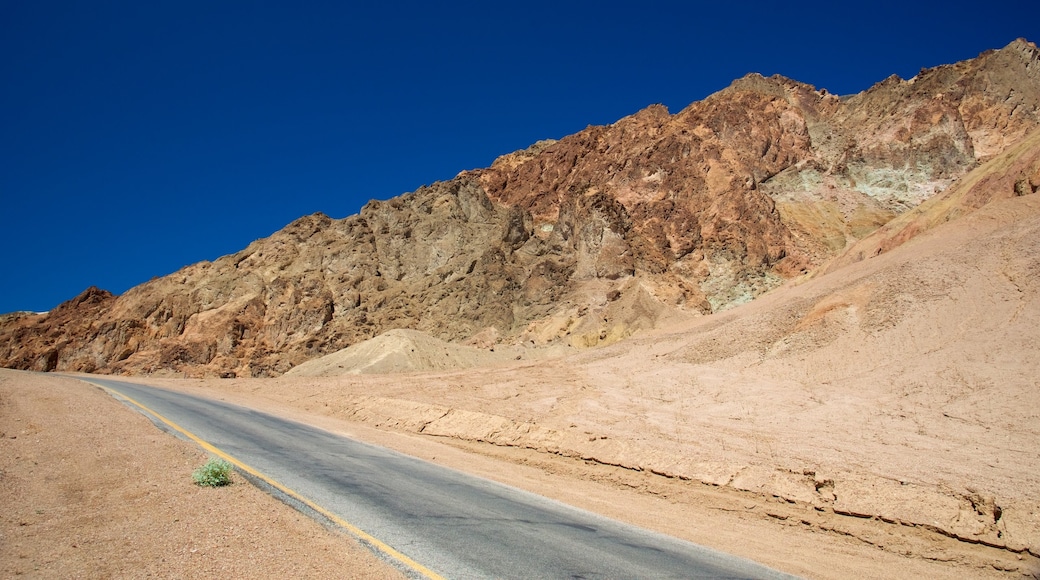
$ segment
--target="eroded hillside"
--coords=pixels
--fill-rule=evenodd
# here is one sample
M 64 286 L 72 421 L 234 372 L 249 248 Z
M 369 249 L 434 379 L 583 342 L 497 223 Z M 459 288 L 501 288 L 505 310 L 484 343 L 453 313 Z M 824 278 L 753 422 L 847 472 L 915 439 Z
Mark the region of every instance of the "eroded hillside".
M 115 297 L 94 289 L 44 315 L 11 315 L 0 322 L 0 364 L 19 369 L 268 377 L 396 328 L 423 330 L 443 340 L 593 346 L 613 342 L 678 315 L 715 312 L 748 301 L 791 277 L 809 272 L 889 220 L 928 199 L 1040 126 L 1040 50 L 1022 40 L 962 63 L 925 70 L 910 81 L 892 77 L 855 96 L 841 98 L 788 79 L 751 75 L 673 115 L 658 105 L 616 122 L 500 158 L 490 167 L 383 202 L 370 202 L 359 214 L 337 221 L 320 214 L 307 216 L 238 253 L 190 266 Z

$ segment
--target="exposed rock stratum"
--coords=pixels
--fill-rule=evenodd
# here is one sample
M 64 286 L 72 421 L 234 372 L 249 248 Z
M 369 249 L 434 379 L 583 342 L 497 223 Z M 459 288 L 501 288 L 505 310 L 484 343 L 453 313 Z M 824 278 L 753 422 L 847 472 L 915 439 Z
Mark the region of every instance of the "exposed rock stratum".
M 813 271 L 885 225 L 942 192 L 958 192 L 958 211 L 969 211 L 985 201 L 971 193 L 971 171 L 1023 143 L 1040 125 L 1040 50 L 1029 41 L 1020 40 L 961 63 L 923 70 L 909 81 L 892 76 L 860 94 L 842 98 L 789 79 L 752 74 L 673 115 L 657 104 L 607 126 L 597 126 L 499 158 L 491 165 L 386 201 L 371 201 L 356 215 L 335 221 L 322 213 L 304 217 L 235 254 L 186 267 L 115 296 L 93 288 L 46 314 L 10 314 L 0 319 L 0 364 L 11 368 L 119 373 L 181 373 L 203 376 L 273 376 L 394 329 L 415 329 L 446 341 L 537 346 L 549 344 L 581 348 L 607 344 L 676 317 L 712 313 L 748 301 L 790 279 Z M 1023 173 L 1010 186 L 1017 196 L 1037 191 L 1037 176 Z M 870 246 L 876 253 L 913 233 L 905 230 Z

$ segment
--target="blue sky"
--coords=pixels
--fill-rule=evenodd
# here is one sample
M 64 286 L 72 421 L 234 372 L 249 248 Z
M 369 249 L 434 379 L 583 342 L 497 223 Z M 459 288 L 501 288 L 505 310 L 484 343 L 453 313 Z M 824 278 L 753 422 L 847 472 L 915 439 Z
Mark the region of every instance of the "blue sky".
M 235 252 L 303 215 L 320 211 L 339 218 L 356 213 L 368 199 L 385 199 L 493 162 L 494 158 L 542 139 L 563 137 L 592 124 L 607 124 L 656 102 L 675 112 L 749 72 L 777 73 L 841 94 L 858 92 L 894 73 L 908 79 L 922 68 L 967 59 L 1021 37 L 1040 42 L 1040 6 L 1032 1 L 827 3 L 568 2 L 390 2 L 360 6 L 353 2 L 221 2 L 217 1 L 51 2 L 0 2 L 0 242 L 6 253 L 0 272 L 0 311 L 47 310 L 93 284 L 116 293 L 189 264 Z

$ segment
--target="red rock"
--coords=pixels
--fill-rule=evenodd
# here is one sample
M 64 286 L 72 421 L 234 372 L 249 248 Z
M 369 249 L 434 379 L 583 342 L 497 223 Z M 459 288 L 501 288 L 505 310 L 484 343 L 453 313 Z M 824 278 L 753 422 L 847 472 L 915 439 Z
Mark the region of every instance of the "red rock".
M 572 330 L 582 335 L 571 344 L 593 345 L 618 340 L 673 311 L 709 313 L 751 299 L 791 277 L 813 270 L 893 218 L 949 187 L 981 163 L 999 156 L 1040 126 L 1040 50 L 1021 40 L 972 60 L 925 70 L 909 81 L 891 77 L 860 94 L 843 98 L 785 78 L 750 75 L 673 115 L 657 104 L 607 126 L 591 126 L 576 134 L 499 158 L 492 165 L 384 202 L 372 201 L 357 215 L 338 221 L 321 214 L 306 216 L 236 254 L 193 265 L 133 288 L 118 298 L 95 288 L 43 315 L 9 315 L 0 319 L 0 364 L 13 368 L 121 373 L 169 373 L 217 376 L 270 376 L 398 327 L 422 330 L 442 339 L 461 341 L 492 329 L 498 342 L 531 337 L 568 342 Z M 1009 181 L 1012 194 L 1030 195 L 1040 184 L 1034 167 Z

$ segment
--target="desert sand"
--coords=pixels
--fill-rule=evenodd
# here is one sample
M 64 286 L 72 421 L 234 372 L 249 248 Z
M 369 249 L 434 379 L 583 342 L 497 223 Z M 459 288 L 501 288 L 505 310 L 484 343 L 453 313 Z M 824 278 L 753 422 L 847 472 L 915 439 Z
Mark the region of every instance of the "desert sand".
M 126 578 L 130 577 L 189 578 L 208 577 L 393 579 L 405 576 L 342 532 L 329 530 L 233 474 L 233 484 L 219 489 L 194 486 L 190 474 L 208 458 L 200 448 L 157 429 L 151 422 L 94 387 L 73 379 L 0 369 L 0 505 L 0 576 L 7 578 Z

